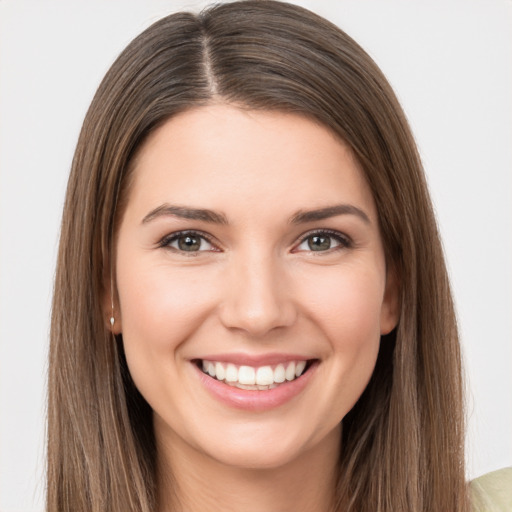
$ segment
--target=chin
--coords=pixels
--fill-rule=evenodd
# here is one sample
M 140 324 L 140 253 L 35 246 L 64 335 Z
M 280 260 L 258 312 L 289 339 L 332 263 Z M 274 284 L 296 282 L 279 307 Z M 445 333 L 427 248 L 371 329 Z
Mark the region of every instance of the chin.
M 251 432 L 240 432 L 236 435 L 230 435 L 216 441 L 214 446 L 205 446 L 200 450 L 211 459 L 221 463 L 226 466 L 235 467 L 241 470 L 276 470 L 296 463 L 303 459 L 306 463 L 310 463 L 312 454 L 325 449 L 332 452 L 333 447 L 338 445 L 341 433 L 339 426 L 330 432 L 318 432 L 314 435 L 308 435 L 304 432 L 283 434 L 284 429 L 271 429 L 268 434 L 264 433 L 260 425 L 260 430 L 256 429 Z
M 277 446 L 278 442 L 274 442 L 275 446 L 269 446 L 262 448 L 260 444 L 255 443 L 251 446 L 243 446 L 238 445 L 231 448 L 225 447 L 221 450 L 216 450 L 209 454 L 211 458 L 227 466 L 234 467 L 243 470 L 276 470 L 284 467 L 301 457 L 302 450 L 289 447 Z

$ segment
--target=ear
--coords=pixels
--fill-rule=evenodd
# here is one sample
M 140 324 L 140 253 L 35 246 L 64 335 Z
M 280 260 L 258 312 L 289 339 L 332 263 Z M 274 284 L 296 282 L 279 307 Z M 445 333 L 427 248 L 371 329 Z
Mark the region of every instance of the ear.
M 388 267 L 386 274 L 386 282 L 381 312 L 380 324 L 381 330 L 381 335 L 389 334 L 397 325 L 398 323 L 400 307 L 400 288 L 398 276 L 394 268 Z

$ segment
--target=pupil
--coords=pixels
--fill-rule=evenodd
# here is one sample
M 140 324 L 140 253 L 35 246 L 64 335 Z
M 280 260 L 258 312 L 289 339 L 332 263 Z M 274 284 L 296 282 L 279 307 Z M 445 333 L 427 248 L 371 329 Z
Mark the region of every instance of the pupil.
M 195 251 L 199 250 L 200 246 L 200 239 L 197 237 L 189 235 L 181 236 L 178 241 L 178 245 L 181 250 L 188 251 Z
M 308 242 L 309 248 L 314 251 L 318 251 L 327 250 L 330 248 L 330 237 L 326 236 L 322 236 L 316 235 L 309 238 Z

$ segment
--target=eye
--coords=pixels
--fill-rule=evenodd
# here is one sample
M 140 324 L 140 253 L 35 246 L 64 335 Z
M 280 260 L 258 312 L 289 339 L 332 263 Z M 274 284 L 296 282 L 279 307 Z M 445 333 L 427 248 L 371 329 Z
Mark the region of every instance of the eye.
M 311 233 L 305 236 L 294 251 L 323 252 L 350 247 L 350 242 L 348 238 L 340 233 L 327 231 L 319 231 L 317 232 Z
M 197 232 L 189 231 L 187 232 L 181 232 L 172 234 L 166 237 L 161 241 L 160 246 L 172 249 L 179 252 L 183 252 L 194 253 L 208 251 L 213 251 L 217 250 L 214 245 L 210 242 L 206 236 Z

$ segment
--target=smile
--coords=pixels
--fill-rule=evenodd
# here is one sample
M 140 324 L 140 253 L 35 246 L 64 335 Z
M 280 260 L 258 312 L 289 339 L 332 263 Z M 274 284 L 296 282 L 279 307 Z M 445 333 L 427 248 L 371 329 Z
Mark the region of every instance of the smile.
M 293 381 L 302 375 L 307 369 L 308 362 L 304 360 L 289 361 L 275 365 L 268 365 L 256 367 L 216 361 L 202 360 L 200 366 L 203 372 L 213 378 L 230 386 L 246 390 L 257 390 L 261 391 L 274 389 L 284 383 Z
M 269 354 L 257 356 L 253 355 L 229 353 L 225 354 L 214 354 L 190 360 L 195 371 L 198 381 L 211 397 L 231 408 L 240 409 L 253 412 L 270 410 L 282 406 L 291 401 L 309 387 L 321 363 L 320 359 L 306 359 L 300 355 L 292 356 L 288 354 Z

